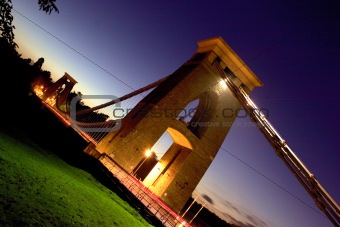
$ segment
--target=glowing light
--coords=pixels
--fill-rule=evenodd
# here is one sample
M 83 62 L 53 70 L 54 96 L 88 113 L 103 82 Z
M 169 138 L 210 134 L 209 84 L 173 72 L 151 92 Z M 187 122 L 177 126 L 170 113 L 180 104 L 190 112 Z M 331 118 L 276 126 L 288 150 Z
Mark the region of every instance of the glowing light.
M 55 97 L 51 97 L 53 98 L 47 98 L 45 102 L 52 106 L 53 106 L 56 104 L 56 100 Z
M 149 157 L 153 152 L 154 151 L 148 150 L 147 150 L 145 154 L 146 157 Z
M 36 85 L 33 90 L 36 95 L 40 98 L 41 98 L 44 92 L 44 86 L 42 86 Z
M 145 154 L 145 157 L 141 163 L 137 168 L 136 170 L 132 172 L 133 175 L 136 174 L 139 169 L 144 163 L 147 159 L 153 152 L 154 151 L 148 150 L 147 150 Z
M 164 168 L 164 166 L 159 162 L 157 162 L 157 163 L 147 176 L 144 180 L 143 183 L 144 185 L 148 187 L 152 186 L 152 184 L 156 181 L 157 177 L 161 174 L 160 173 Z
M 227 88 L 227 85 L 225 81 L 224 80 L 220 80 L 219 83 L 222 88 L 225 89 Z
M 186 226 L 186 222 L 183 222 L 178 225 L 176 226 L 178 227 L 182 227 Z

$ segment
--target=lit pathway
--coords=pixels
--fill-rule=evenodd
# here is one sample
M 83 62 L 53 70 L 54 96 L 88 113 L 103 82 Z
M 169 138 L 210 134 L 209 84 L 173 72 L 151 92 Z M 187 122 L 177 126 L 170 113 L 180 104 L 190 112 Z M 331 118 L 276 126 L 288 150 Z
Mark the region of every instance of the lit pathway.
M 123 185 L 139 199 L 149 210 L 152 213 L 166 226 L 173 227 L 186 226 L 190 227 L 190 224 L 172 210 L 137 179 L 135 177 L 128 173 L 120 167 L 107 155 L 102 155 L 100 159 L 101 163 L 115 176 Z

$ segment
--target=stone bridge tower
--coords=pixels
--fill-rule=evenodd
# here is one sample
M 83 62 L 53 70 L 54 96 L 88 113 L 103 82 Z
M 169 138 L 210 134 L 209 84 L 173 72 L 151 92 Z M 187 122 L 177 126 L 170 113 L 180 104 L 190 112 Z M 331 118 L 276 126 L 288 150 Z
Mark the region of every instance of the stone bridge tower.
M 51 85 L 47 88 L 42 97 L 42 98 L 45 102 L 48 98 L 52 98 L 56 99 L 56 101 L 55 105 L 60 111 L 60 107 L 67 104 L 67 100 L 70 93 L 72 89 L 77 82 L 76 80 L 67 73 L 65 71 L 64 75 Z
M 111 132 L 96 146 L 95 150 L 100 153 L 105 153 L 111 156 L 121 167 L 130 172 L 137 167 L 145 157 L 145 151 L 151 148 L 166 130 L 171 136 L 174 142 L 144 180 L 144 184 L 175 211 L 178 212 L 182 209 L 218 152 L 234 120 L 241 105 L 234 97 L 223 79 L 223 75 L 213 66 L 214 62 L 218 61 L 221 67 L 237 86 L 242 86 L 248 93 L 256 86 L 262 86 L 261 82 L 256 76 L 224 41 L 221 37 L 198 41 L 198 49 L 193 56 L 142 100 L 136 106 L 122 121 L 121 127 L 118 131 Z M 195 113 L 190 122 L 185 122 L 178 118 L 178 114 L 193 100 L 198 100 L 199 103 Z

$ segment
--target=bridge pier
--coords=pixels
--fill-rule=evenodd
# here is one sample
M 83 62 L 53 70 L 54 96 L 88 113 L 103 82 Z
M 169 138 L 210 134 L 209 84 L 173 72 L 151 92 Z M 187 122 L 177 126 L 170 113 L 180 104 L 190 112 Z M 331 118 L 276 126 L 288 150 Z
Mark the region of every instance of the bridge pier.
M 235 84 L 244 88 L 248 93 L 257 86 L 262 86 L 261 82 L 228 45 L 219 37 L 218 37 L 198 42 L 199 48 L 191 58 L 159 85 L 148 95 L 124 118 L 120 129 L 107 135 L 95 146 L 90 146 L 84 151 L 95 156 L 104 153 L 110 155 L 124 170 L 131 173 L 144 158 L 145 151 L 151 148 L 163 134 L 166 130 L 173 139 L 173 143 L 166 153 L 158 162 L 143 182 L 149 189 L 167 204 L 177 213 L 181 210 L 214 159 L 242 106 L 233 95 L 225 83 L 223 76 L 212 64 L 218 62 Z M 178 119 L 178 115 L 188 104 L 195 100 L 199 101 L 197 109 L 190 122 L 184 122 Z

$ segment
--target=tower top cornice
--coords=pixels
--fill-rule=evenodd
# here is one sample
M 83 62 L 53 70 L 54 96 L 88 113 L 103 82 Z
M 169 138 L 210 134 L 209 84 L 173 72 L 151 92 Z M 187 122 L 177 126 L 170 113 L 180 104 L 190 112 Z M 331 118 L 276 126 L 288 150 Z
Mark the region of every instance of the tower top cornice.
M 197 42 L 198 46 L 196 53 L 214 52 L 222 61 L 235 75 L 237 77 L 241 80 L 244 85 L 246 85 L 249 90 L 252 90 L 254 87 L 263 86 L 263 84 L 260 80 L 255 74 L 244 62 L 233 50 L 223 39 L 222 37 L 215 37 L 210 39 L 202 40 Z

